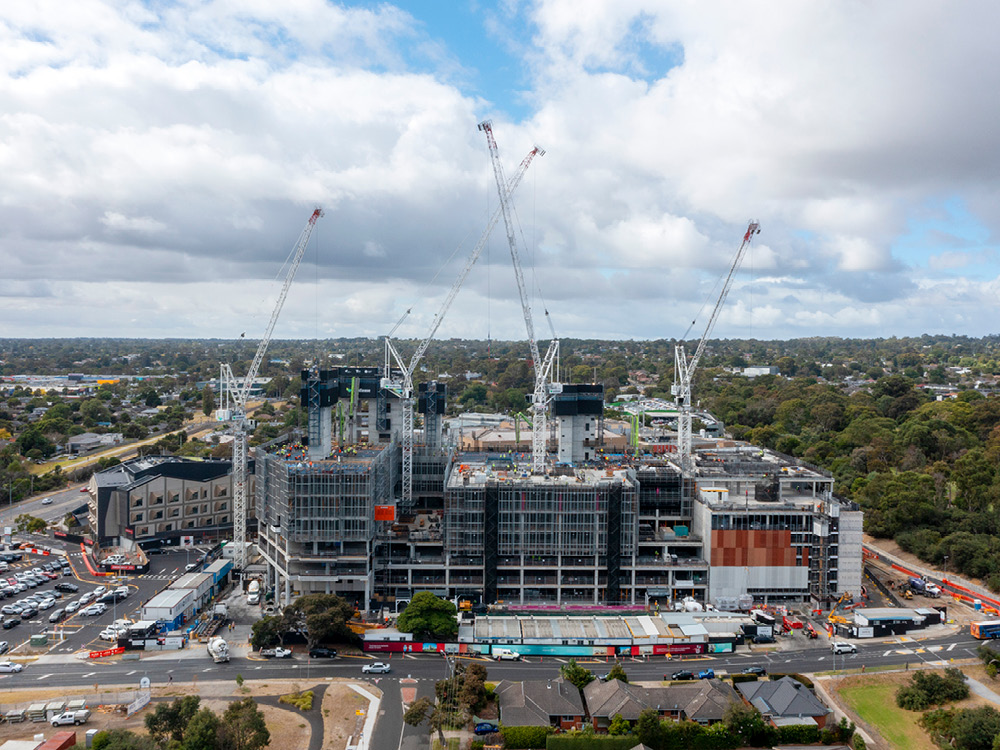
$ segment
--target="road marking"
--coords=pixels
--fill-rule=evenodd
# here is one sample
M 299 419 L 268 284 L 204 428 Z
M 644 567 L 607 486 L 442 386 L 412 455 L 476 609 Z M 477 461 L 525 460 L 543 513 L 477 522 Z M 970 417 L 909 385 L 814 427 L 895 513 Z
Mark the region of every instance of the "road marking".
M 887 657 L 893 654 L 893 650 L 888 650 L 884 652 L 883 657 Z
M 254 668 L 257 670 L 261 670 L 262 668 L 262 666 L 258 666 Z
M 564 664 L 568 663 L 567 660 L 566 660 L 558 658 L 555 660 L 557 661 Z
M 817 658 L 817 661 L 821 661 L 825 660 L 826 657 L 825 656 L 821 656 Z
M 938 646 L 932 646 L 927 648 L 927 651 L 930 652 L 935 653 L 942 650 L 944 647 L 940 645 L 936 645 Z
M 41 676 L 36 679 L 40 681 L 44 680 L 54 675 L 51 674 L 46 674 Z
M 126 673 L 126 676 L 130 676 L 136 673 L 137 671 L 138 670 L 133 670 L 131 671 Z
M 951 643 L 946 650 L 949 651 L 953 650 L 957 644 L 955 643 Z
M 207 672 L 213 671 L 213 668 L 207 668 L 201 671 L 204 673 L 208 673 Z
M 895 653 L 903 655 L 911 655 L 915 652 L 911 649 L 896 649 Z

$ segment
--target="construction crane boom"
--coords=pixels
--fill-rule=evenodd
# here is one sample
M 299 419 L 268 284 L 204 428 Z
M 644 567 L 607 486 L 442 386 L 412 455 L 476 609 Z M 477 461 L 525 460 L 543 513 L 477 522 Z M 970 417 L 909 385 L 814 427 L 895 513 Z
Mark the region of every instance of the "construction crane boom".
M 490 152 L 513 265 L 517 282 L 535 374 L 535 381 L 532 402 L 533 423 L 532 428 L 532 473 L 544 473 L 547 435 L 548 384 L 554 361 L 558 355 L 559 344 L 553 333 L 544 361 L 541 359 L 534 331 L 532 311 L 525 284 L 516 240 L 514 223 L 508 195 L 504 190 L 505 180 L 497 144 L 492 131 L 492 123 L 488 119 L 479 124 L 479 129 L 485 133 Z
M 242 380 L 237 380 L 228 364 L 222 365 L 222 377 L 225 387 L 227 403 L 232 400 L 232 409 L 224 408 L 222 417 L 233 420 L 233 460 L 232 469 L 233 481 L 234 552 L 233 565 L 238 570 L 245 569 L 247 560 L 246 549 L 247 528 L 249 511 L 247 494 L 248 480 L 248 436 L 249 424 L 246 407 L 249 394 L 260 368 L 278 318 L 316 223 L 324 213 L 318 208 L 313 211 L 294 248 L 291 262 L 276 303 L 249 370 Z
M 496 209 L 490 218 L 479 240 L 464 265 L 433 320 L 427 333 L 406 364 L 388 335 L 385 339 L 385 373 L 381 385 L 400 397 L 403 416 L 401 477 L 402 485 L 400 503 L 407 508 L 412 504 L 413 407 L 413 375 L 462 286 L 485 247 L 491 233 L 500 219 L 503 206 Z M 534 158 L 545 154 L 545 150 L 536 145 L 524 158 L 506 186 L 506 196 L 511 195 L 518 186 Z M 392 376 L 393 361 L 403 375 L 399 380 Z
M 755 221 L 751 221 L 740 245 L 732 260 L 721 291 L 702 336 L 691 359 L 687 359 L 683 344 L 678 344 L 675 348 L 675 383 L 671 390 L 679 409 L 678 424 L 678 454 L 682 469 L 689 471 L 693 468 L 692 451 L 692 410 L 691 395 L 693 378 L 722 308 L 729 294 L 735 274 L 741 263 L 753 237 L 760 232 L 759 224 Z

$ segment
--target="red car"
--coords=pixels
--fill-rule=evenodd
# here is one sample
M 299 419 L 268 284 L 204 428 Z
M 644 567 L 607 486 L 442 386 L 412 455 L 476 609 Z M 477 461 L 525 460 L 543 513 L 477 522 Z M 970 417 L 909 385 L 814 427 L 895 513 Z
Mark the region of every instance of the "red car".
M 11 578 L 6 579 L 7 583 L 12 586 L 15 586 L 18 582 L 16 578 L 11 577 Z
M 58 579 L 60 575 L 54 572 L 50 571 L 43 571 L 42 575 L 50 580 Z

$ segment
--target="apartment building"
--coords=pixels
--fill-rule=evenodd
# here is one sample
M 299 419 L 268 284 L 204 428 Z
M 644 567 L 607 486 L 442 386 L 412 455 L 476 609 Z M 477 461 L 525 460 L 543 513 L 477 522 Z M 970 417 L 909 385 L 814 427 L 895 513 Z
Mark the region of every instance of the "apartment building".
M 196 460 L 173 457 L 158 457 L 149 456 L 131 460 L 94 474 L 89 484 L 88 517 L 92 535 L 98 546 L 128 546 L 132 543 L 156 541 L 166 544 L 176 544 L 184 537 L 190 537 L 192 543 L 208 543 L 231 538 L 233 526 L 231 462 L 218 460 Z

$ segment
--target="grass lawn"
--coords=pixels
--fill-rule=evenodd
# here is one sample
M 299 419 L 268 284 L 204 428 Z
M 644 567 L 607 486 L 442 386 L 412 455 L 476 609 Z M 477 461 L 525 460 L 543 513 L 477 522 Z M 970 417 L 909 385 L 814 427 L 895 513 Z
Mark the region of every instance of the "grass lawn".
M 898 684 L 860 684 L 841 687 L 838 693 L 862 719 L 876 729 L 891 747 L 901 750 L 934 750 L 935 746 L 916 722 L 921 714 L 898 708 L 895 703 L 895 694 Z

